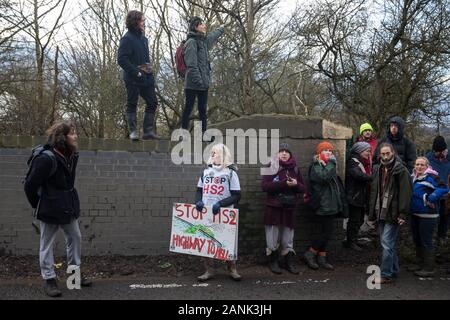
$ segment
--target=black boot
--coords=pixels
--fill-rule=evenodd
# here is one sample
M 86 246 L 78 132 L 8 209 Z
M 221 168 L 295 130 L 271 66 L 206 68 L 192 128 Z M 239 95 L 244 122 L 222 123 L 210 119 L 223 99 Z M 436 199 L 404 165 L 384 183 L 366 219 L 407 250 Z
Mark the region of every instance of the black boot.
M 273 273 L 278 274 L 282 274 L 282 272 L 279 265 L 279 251 L 277 250 L 273 251 L 272 251 L 269 257 L 270 259 L 270 264 L 269 262 L 270 269 Z
M 59 289 L 57 283 L 56 278 L 51 278 L 53 279 L 49 279 L 45 280 L 44 289 L 46 294 L 51 297 L 58 297 L 62 295 L 62 293 Z
M 316 270 L 320 267 L 319 266 L 316 261 L 317 257 L 317 253 L 315 253 L 309 250 L 304 253 L 304 259 L 309 268 Z
M 127 118 L 129 133 L 129 138 L 133 141 L 138 141 L 139 139 L 139 135 L 137 129 L 137 120 L 136 113 L 127 113 Z
M 428 249 L 424 248 L 423 252 L 423 256 L 424 260 L 423 267 L 422 269 L 414 272 L 415 275 L 421 277 L 433 277 L 435 272 L 435 255 L 433 251 Z
M 423 248 L 418 246 L 417 245 L 415 249 L 416 251 L 416 263 L 411 265 L 407 266 L 407 270 L 411 272 L 413 272 L 421 270 L 423 267 L 424 261 L 423 252 Z
M 81 278 L 81 283 L 80 283 L 82 287 L 88 287 L 92 286 L 92 281 L 89 279 L 83 276 Z
M 294 261 L 295 257 L 295 253 L 291 251 L 286 254 L 285 256 L 285 260 L 286 270 L 294 274 L 299 274 L 299 272 L 297 268 L 295 266 Z
M 143 135 L 143 140 L 147 140 L 154 139 L 158 140 L 162 139 L 154 132 L 154 125 L 155 113 L 153 112 L 145 112 L 144 116 L 143 129 L 144 134 Z
M 320 255 L 320 253 L 317 257 L 317 262 L 320 267 L 325 269 L 328 270 L 334 270 L 334 269 L 333 265 L 330 264 L 327 260 L 327 259 L 326 255 Z

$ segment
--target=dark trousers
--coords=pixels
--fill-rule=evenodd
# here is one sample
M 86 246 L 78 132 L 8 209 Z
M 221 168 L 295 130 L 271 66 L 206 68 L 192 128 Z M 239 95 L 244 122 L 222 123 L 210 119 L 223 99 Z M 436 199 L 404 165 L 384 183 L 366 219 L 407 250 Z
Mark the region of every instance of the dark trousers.
M 447 236 L 449 225 L 449 220 L 448 215 L 445 214 L 445 202 L 441 200 L 440 205 L 439 216 L 439 221 L 437 234 L 438 238 L 440 238 L 445 239 Z
M 327 216 L 317 216 L 317 220 L 316 221 L 320 224 L 321 228 L 321 231 L 319 237 L 312 242 L 312 248 L 317 251 L 322 252 L 326 252 L 329 241 L 332 237 L 334 233 L 335 223 L 334 224 L 336 216 L 337 215 L 331 215 Z
M 423 218 L 412 215 L 411 218 L 411 225 L 413 240 L 417 248 L 418 247 L 422 247 L 430 251 L 434 251 L 433 240 L 433 234 L 438 218 Z
M 364 221 L 364 208 L 351 205 L 349 205 L 349 217 L 347 225 L 347 241 L 348 243 L 357 241 L 357 237 L 359 232 L 359 230 Z
M 199 90 L 185 89 L 185 105 L 182 116 L 182 128 L 188 130 L 189 124 L 189 118 L 194 106 L 196 97 L 198 98 L 198 110 L 200 119 L 202 123 L 202 132 L 205 132 L 207 128 L 207 114 L 206 112 L 207 108 L 208 90 Z
M 127 98 L 127 108 L 126 113 L 136 113 L 139 95 L 143 98 L 146 104 L 145 111 L 147 113 L 155 113 L 158 103 L 157 99 L 154 85 L 148 86 L 138 86 L 130 84 L 126 84 Z

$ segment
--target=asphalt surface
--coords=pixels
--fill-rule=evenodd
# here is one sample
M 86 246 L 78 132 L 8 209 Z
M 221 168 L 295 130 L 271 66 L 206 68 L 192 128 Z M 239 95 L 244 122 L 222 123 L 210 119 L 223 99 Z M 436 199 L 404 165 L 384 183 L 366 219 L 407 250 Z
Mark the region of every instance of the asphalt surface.
M 42 286 L 42 280 L 36 278 L 0 280 L 0 300 L 17 300 L 21 299 L 30 300 L 50 299 L 93 300 L 115 299 L 126 300 L 302 300 L 326 300 L 330 299 L 371 300 L 381 300 L 385 299 L 394 300 L 427 300 L 431 299 L 444 300 L 450 300 L 450 275 L 446 273 L 444 267 L 440 268 L 433 279 L 424 279 L 416 277 L 405 270 L 401 270 L 400 276 L 394 284 L 382 285 L 380 289 L 367 289 L 367 280 L 370 275 L 363 266 L 351 268 L 338 268 L 334 271 L 311 271 L 302 266 L 300 275 L 293 275 L 285 272 L 281 275 L 274 275 L 263 265 L 239 270 L 244 279 L 240 282 L 235 282 L 226 274 L 225 270 L 220 270 L 218 275 L 214 279 L 202 284 L 197 282 L 194 275 L 176 277 L 160 275 L 143 278 L 139 276 L 115 277 L 104 279 L 95 279 L 92 287 L 79 290 L 70 290 L 65 287 L 65 279 L 59 279 L 59 285 L 63 292 L 63 296 L 59 298 L 50 298 L 45 295 Z

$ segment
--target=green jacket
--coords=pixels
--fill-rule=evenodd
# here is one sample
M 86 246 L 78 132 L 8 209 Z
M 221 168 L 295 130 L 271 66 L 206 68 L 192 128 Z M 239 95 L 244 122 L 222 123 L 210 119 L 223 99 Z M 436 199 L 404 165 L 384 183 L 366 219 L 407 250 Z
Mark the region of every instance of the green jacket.
M 309 179 L 311 198 L 317 199 L 318 204 L 318 208 L 315 213 L 322 216 L 329 215 L 339 215 L 344 218 L 348 217 L 348 204 L 347 206 L 345 191 L 341 181 L 336 172 L 336 163 L 333 161 L 329 161 L 325 167 L 319 163 L 319 162 L 315 156 L 309 170 Z
M 379 192 L 380 186 L 380 181 L 381 177 L 380 170 L 381 165 L 374 166 L 373 174 L 373 178 L 371 186 L 371 191 L 369 213 L 369 220 L 372 221 L 378 220 L 380 215 L 380 210 L 383 205 L 383 201 L 385 203 L 386 215 L 385 222 L 393 224 L 397 223 L 398 218 L 405 220 L 407 215 L 409 214 L 411 198 L 412 198 L 412 187 L 409 172 L 399 159 L 396 159 L 393 167 L 391 170 L 391 176 L 385 189 L 383 199 L 387 200 L 380 200 Z
M 185 89 L 202 90 L 206 90 L 209 88 L 210 78 L 210 71 L 209 50 L 224 32 L 224 28 L 222 27 L 210 33 L 206 36 L 200 33 L 192 32 L 192 31 L 188 33 L 187 40 L 183 48 L 183 52 L 186 65 L 185 84 Z

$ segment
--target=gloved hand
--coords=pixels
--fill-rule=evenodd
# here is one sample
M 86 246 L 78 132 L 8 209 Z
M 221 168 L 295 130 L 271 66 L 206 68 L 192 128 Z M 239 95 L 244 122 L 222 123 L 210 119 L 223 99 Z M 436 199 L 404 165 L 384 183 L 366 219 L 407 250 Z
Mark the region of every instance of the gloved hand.
M 220 202 L 216 202 L 213 206 L 212 208 L 213 212 L 214 215 L 218 214 L 220 211 Z
M 331 161 L 336 164 L 336 160 L 337 161 L 335 156 L 336 155 L 332 154 L 328 157 L 328 161 Z
M 200 212 L 202 211 L 204 207 L 204 204 L 201 200 L 197 202 L 196 205 L 196 209 L 199 213 Z

